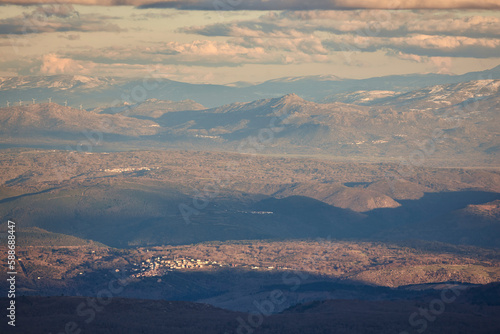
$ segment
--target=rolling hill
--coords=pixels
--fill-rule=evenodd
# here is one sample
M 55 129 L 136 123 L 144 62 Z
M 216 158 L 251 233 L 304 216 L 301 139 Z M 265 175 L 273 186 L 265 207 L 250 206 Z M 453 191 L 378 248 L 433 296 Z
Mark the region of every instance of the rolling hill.
M 155 99 L 148 99 L 146 101 L 132 105 L 125 103 L 120 106 L 118 106 L 107 108 L 95 108 L 93 111 L 105 114 L 119 114 L 125 116 L 140 118 L 156 118 L 160 117 L 164 114 L 170 112 L 190 110 L 201 110 L 206 109 L 204 106 L 192 100 L 185 100 L 177 102 L 173 101 L 167 101 Z
M 86 131 L 113 134 L 125 137 L 135 137 L 147 135 L 152 135 L 158 132 L 158 125 L 152 121 L 146 120 L 139 120 L 119 115 L 106 115 L 100 114 L 90 111 L 61 106 L 55 103 L 42 103 L 40 104 L 29 104 L 21 106 L 15 106 L 0 109 L 0 136 L 27 137 L 32 137 L 41 136 L 56 139 L 62 135 L 80 134 Z

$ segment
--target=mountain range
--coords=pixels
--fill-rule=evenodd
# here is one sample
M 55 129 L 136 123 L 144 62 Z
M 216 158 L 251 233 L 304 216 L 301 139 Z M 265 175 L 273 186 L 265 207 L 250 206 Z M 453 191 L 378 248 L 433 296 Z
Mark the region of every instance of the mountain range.
M 19 100 L 31 103 L 33 98 L 45 103 L 51 97 L 55 103 L 63 104 L 67 101 L 70 106 L 78 107 L 81 103 L 87 109 L 105 106 L 109 107 L 125 103 L 136 104 L 152 98 L 179 101 L 189 99 L 211 108 L 231 103 L 278 97 L 291 93 L 294 93 L 305 99 L 318 102 L 326 99 L 333 102 L 347 94 L 359 91 L 385 91 L 402 93 L 430 86 L 452 84 L 477 80 L 489 80 L 500 79 L 500 66 L 488 70 L 460 75 L 433 74 L 396 75 L 363 79 L 345 79 L 330 75 L 319 76 L 291 77 L 272 80 L 257 84 L 235 84 L 221 85 L 184 83 L 156 77 L 153 73 L 142 78 L 92 77 L 77 75 L 30 76 L 0 77 L 0 104 L 6 107 L 7 101 L 17 104 Z
M 403 93 L 366 94 L 359 92 L 349 97 L 350 104 L 339 102 L 318 103 L 306 100 L 294 94 L 248 102 L 239 102 L 209 109 L 192 100 L 172 101 L 149 99 L 141 103 L 118 105 L 110 108 L 102 107 L 87 111 L 52 103 L 27 104 L 0 109 L 0 134 L 6 146 L 22 143 L 26 146 L 63 147 L 72 141 L 78 143 L 86 140 L 85 132 L 101 138 L 94 148 L 112 150 L 147 147 L 228 151 L 242 153 L 279 154 L 296 154 L 321 157 L 330 156 L 354 158 L 364 160 L 382 159 L 390 161 L 410 161 L 412 165 L 445 163 L 456 165 L 495 165 L 498 160 L 500 119 L 498 111 L 500 80 L 476 80 L 455 84 L 437 85 Z

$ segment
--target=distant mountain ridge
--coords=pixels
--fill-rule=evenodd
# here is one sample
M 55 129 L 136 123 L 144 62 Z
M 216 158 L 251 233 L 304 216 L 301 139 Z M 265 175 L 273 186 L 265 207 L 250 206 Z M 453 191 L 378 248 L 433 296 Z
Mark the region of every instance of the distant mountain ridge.
M 294 93 L 308 100 L 319 101 L 336 94 L 344 94 L 359 91 L 385 91 L 406 92 L 428 86 L 460 83 L 475 80 L 500 79 L 500 66 L 488 70 L 468 73 L 461 75 L 429 74 L 395 75 L 363 79 L 344 79 L 331 75 L 280 78 L 271 80 L 258 84 L 238 84 L 228 85 L 192 84 L 169 80 L 150 77 L 142 78 L 94 77 L 67 75 L 5 77 L 0 78 L 0 105 L 5 106 L 7 101 L 15 102 L 19 100 L 28 101 L 34 98 L 40 101 L 47 101 L 50 96 L 57 102 L 61 103 L 67 100 L 73 106 L 83 104 L 86 109 L 91 108 L 109 106 L 117 101 L 121 103 L 127 102 L 133 104 L 152 98 L 177 101 L 190 99 L 209 107 L 216 107 L 235 102 L 250 101 L 281 96 L 290 93 Z
M 401 106 L 409 104 L 413 105 L 417 102 L 426 103 L 434 103 L 434 107 L 440 107 L 452 105 L 465 101 L 477 100 L 489 97 L 498 94 L 500 84 L 500 80 L 489 79 L 483 80 L 475 80 L 464 82 L 450 84 L 434 85 L 402 93 L 395 91 L 384 91 L 380 90 L 368 91 L 356 91 L 348 94 L 342 93 L 332 95 L 325 98 L 320 102 L 326 103 L 339 102 L 370 106 L 373 105 L 390 105 Z

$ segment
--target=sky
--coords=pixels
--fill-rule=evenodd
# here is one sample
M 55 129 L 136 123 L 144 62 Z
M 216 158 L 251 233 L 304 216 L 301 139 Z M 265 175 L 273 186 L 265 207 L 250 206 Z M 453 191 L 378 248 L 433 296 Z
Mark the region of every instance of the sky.
M 487 69 L 500 65 L 500 0 L 445 0 L 441 1 L 415 0 L 313 0 L 309 1 L 289 0 L 189 0 L 156 2 L 152 0 L 79 0 L 57 1 L 32 0 L 12 1 L 0 0 L 0 76 L 69 74 L 91 76 L 115 76 L 140 78 L 153 72 L 159 76 L 182 82 L 224 84 L 239 82 L 255 83 L 278 78 L 314 75 L 324 75 L 345 78 L 364 78 L 395 74 L 428 73 L 459 74 Z

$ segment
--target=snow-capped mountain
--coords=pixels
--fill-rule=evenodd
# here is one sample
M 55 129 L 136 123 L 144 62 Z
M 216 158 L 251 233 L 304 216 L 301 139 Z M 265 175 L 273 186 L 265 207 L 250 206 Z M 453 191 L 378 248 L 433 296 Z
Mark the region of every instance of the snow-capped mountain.
M 120 78 L 73 76 L 68 75 L 5 77 L 0 78 L 0 106 L 6 106 L 7 102 L 28 101 L 34 100 L 47 102 L 50 97 L 54 102 L 63 103 L 67 100 L 69 105 L 76 106 L 83 104 L 85 108 L 108 107 L 122 103 L 137 104 L 149 99 L 172 100 L 170 101 L 193 100 L 207 107 L 215 107 L 237 102 L 248 102 L 260 99 L 273 98 L 293 93 L 307 100 L 319 102 L 341 102 L 365 104 L 375 101 L 383 94 L 390 97 L 393 91 L 395 95 L 424 88 L 430 86 L 455 84 L 463 82 L 500 79 L 500 65 L 490 70 L 459 75 L 428 74 L 422 75 L 397 75 L 365 79 L 343 79 L 333 75 L 290 77 L 271 80 L 258 84 L 227 85 L 193 84 L 152 77 L 136 78 Z

